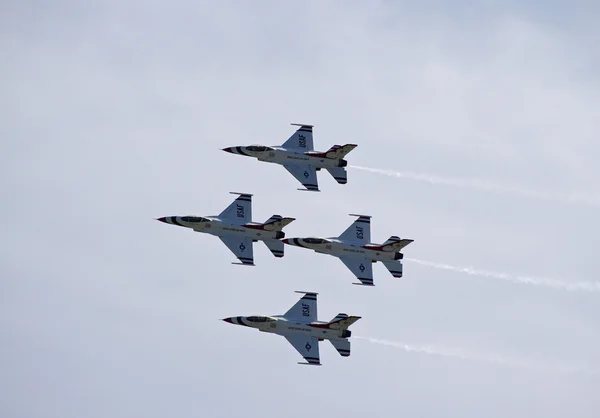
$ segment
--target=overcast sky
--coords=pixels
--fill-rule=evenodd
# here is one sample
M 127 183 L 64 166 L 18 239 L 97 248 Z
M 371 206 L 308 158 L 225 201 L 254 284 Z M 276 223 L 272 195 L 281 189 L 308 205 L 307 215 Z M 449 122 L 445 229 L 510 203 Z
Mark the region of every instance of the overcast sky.
M 475 7 L 470 2 L 332 1 L 57 1 L 4 1 L 0 6 L 0 139 L 1 234 L 0 277 L 0 416 L 9 418 L 405 416 L 410 417 L 596 417 L 600 408 L 600 257 L 600 164 L 599 7 L 596 2 L 487 1 Z M 394 279 L 381 264 L 374 265 L 375 288 L 352 286 L 353 276 L 337 259 L 289 246 L 283 259 L 275 259 L 260 242 L 255 245 L 255 267 L 232 266 L 233 256 L 216 238 L 154 221 L 164 215 L 217 215 L 233 198 L 229 191 L 254 193 L 254 221 L 264 221 L 274 213 L 298 218 L 284 230 L 288 236 L 337 236 L 353 221 L 348 213 L 372 214 L 372 240 L 379 243 L 396 234 L 416 241 L 405 249 L 404 279 Z M 321 343 L 322 367 L 303 367 L 295 350 L 282 338 L 218 321 L 231 315 L 282 314 L 299 298 L 294 290 L 318 291 L 320 320 L 330 320 L 340 311 L 364 317 L 353 328 L 352 356 L 342 359 L 328 342 Z M 228 145 L 281 144 L 295 131 L 290 122 L 313 124 L 316 150 L 347 142 L 360 144 L 347 157 L 351 165 L 389 171 L 389 175 L 350 168 L 348 185 L 340 186 L 325 172 L 318 173 L 322 193 L 299 192 L 297 181 L 281 168 L 219 151 Z

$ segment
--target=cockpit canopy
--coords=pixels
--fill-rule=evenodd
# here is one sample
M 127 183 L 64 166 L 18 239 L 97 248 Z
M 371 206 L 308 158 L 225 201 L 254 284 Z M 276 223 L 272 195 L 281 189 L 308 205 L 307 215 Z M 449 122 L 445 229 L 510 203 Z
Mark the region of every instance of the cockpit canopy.
M 181 219 L 182 221 L 191 223 L 195 223 L 210 222 L 210 220 L 202 217 L 192 216 L 185 216 L 181 217 Z
M 317 244 L 332 243 L 329 240 L 321 238 L 314 238 L 310 237 L 309 238 L 305 238 L 302 240 L 306 243 L 311 244 Z
M 276 320 L 274 319 L 269 317 L 261 316 L 248 316 L 250 317 L 246 317 L 246 320 L 250 322 L 262 323 L 265 322 L 272 322 Z
M 258 145 L 252 145 L 246 147 L 246 150 L 250 151 L 261 152 L 269 151 L 273 151 L 274 149 L 270 147 Z

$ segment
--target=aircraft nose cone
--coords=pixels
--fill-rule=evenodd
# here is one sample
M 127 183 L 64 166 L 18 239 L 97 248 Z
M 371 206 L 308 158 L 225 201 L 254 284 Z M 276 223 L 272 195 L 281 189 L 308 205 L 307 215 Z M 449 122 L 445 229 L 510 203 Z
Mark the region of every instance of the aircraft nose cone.
M 228 147 L 226 148 L 221 149 L 226 152 L 233 153 L 232 147 Z
M 282 242 L 285 244 L 290 244 L 290 239 L 286 238 L 287 239 L 283 239 Z
M 166 217 L 160 217 L 162 218 L 157 218 L 156 220 L 166 223 L 167 223 Z
M 221 320 L 229 323 L 233 323 L 232 318 L 228 317 L 230 318 L 225 318 Z

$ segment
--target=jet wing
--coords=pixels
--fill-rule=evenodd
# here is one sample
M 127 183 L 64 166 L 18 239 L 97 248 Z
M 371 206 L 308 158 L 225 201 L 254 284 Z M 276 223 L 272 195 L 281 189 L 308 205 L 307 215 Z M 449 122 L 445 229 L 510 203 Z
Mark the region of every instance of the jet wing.
M 314 151 L 313 140 L 313 136 L 312 125 L 306 125 L 292 124 L 300 127 L 287 141 L 283 143 L 281 147 L 286 149 L 303 152 Z
M 360 258 L 340 257 L 340 259 L 352 272 L 361 282 L 362 285 L 374 285 L 373 280 L 372 263 L 370 259 L 364 258 Z
M 288 319 L 298 320 L 306 323 L 310 323 L 316 321 L 318 317 L 317 312 L 317 293 L 307 292 L 296 292 L 299 293 L 305 293 L 303 297 L 284 314 L 283 316 Z
M 339 237 L 340 240 L 345 241 L 351 241 L 359 243 L 363 245 L 369 244 L 371 240 L 370 219 L 370 216 L 364 215 L 351 215 L 354 216 L 359 216 Z
M 320 365 L 319 346 L 317 337 L 313 337 L 305 335 L 293 335 L 289 336 L 285 336 L 289 343 L 303 356 L 307 363 L 298 363 L 301 364 Z
M 221 241 L 227 246 L 240 261 L 244 265 L 254 265 L 253 260 L 253 243 L 251 239 L 247 238 L 237 238 L 220 236 Z
M 319 191 L 318 184 L 317 176 L 315 167 L 308 165 L 298 166 L 300 165 L 286 165 L 288 164 L 282 166 L 287 169 L 307 190 L 314 191 Z
M 233 202 L 218 215 L 219 218 L 225 220 L 238 224 L 244 224 L 252 221 L 252 207 L 251 194 L 245 194 L 239 193 L 239 195 Z M 238 194 L 238 193 L 232 193 L 233 194 Z

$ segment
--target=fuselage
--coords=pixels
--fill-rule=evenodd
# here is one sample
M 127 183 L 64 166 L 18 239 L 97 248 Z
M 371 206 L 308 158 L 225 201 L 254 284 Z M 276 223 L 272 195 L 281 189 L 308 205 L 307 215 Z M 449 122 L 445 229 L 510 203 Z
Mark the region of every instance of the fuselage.
M 266 230 L 264 224 L 249 223 L 243 224 L 237 224 L 225 221 L 217 217 L 177 216 L 160 218 L 163 222 L 184 227 L 193 229 L 194 231 L 206 233 L 216 236 L 230 236 L 250 238 L 254 240 L 265 240 L 280 239 L 285 237 L 285 233 L 282 231 Z
M 318 253 L 326 254 L 338 257 L 365 258 L 375 261 L 381 261 L 400 260 L 404 257 L 402 253 L 394 251 L 385 251 L 381 249 L 381 246 L 374 244 L 361 245 L 360 243 L 348 241 L 342 241 L 337 238 L 323 238 L 308 237 L 304 238 L 294 238 L 284 239 L 283 242 L 290 245 L 311 249 Z
M 309 323 L 302 322 L 280 316 L 236 316 L 238 317 L 225 318 L 224 321 L 234 324 L 256 328 L 260 331 L 286 336 L 290 335 L 299 334 L 307 336 L 313 336 L 320 339 L 333 339 L 348 338 L 352 335 L 350 330 L 332 329 L 328 327 L 328 323 L 317 321 Z
M 326 152 L 320 152 L 314 151 L 304 152 L 272 146 L 253 145 L 249 146 L 237 146 L 224 149 L 231 153 L 257 158 L 260 161 L 274 163 L 284 165 L 310 165 L 317 168 L 346 167 L 348 161 L 338 158 L 330 158 L 334 155 L 328 157 Z

